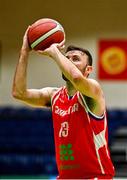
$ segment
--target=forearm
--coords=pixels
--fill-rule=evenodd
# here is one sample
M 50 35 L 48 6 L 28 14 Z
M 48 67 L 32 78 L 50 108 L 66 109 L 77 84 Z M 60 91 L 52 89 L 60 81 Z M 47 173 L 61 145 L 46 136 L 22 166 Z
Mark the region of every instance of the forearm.
M 26 91 L 26 83 L 27 71 L 28 55 L 29 55 L 28 51 L 27 51 L 23 49 L 22 48 L 20 53 L 19 60 L 19 61 L 17 65 L 15 74 L 13 84 L 13 96 L 18 97 L 23 96 L 23 95 Z
M 73 84 L 81 75 L 82 77 L 82 74 L 79 70 L 73 63 L 74 62 L 72 62 L 67 58 L 57 49 L 56 48 L 55 53 L 52 54 L 52 57 L 59 67 L 62 72 L 66 77 L 66 78 L 72 82 Z

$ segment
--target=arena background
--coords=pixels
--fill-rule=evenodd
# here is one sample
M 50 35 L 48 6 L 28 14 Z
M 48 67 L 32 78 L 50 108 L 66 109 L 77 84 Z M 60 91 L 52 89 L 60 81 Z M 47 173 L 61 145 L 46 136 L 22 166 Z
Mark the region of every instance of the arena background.
M 53 170 L 54 154 L 52 147 L 53 139 L 47 139 L 48 145 L 46 144 L 48 148 L 51 148 L 51 152 L 45 152 L 47 158 L 52 154 L 53 161 L 44 167 L 47 167 L 47 171 L 41 171 L 41 167 L 43 170 L 43 154 L 40 147 L 44 146 L 42 140 L 44 138 L 40 129 L 40 134 L 37 134 L 39 126 L 45 129 L 43 122 L 47 119 L 49 127 L 51 116 L 50 111 L 33 109 L 29 108 L 24 104 L 14 99 L 11 94 L 12 88 L 12 82 L 19 55 L 23 35 L 28 25 L 41 18 L 45 18 L 46 17 L 58 20 L 64 27 L 66 34 L 66 45 L 72 44 L 84 47 L 91 51 L 94 61 L 94 71 L 92 77 L 99 81 L 105 94 L 109 118 L 109 139 L 112 157 L 117 170 L 116 177 L 127 177 L 127 161 L 126 157 L 127 147 L 127 86 L 126 81 L 100 81 L 97 76 L 98 66 L 97 68 L 98 54 L 98 42 L 102 39 L 122 39 L 127 40 L 127 25 L 126 21 L 127 17 L 127 0 L 77 0 L 79 1 L 71 0 L 45 0 L 24 0 L 20 1 L 12 0 L 0 0 L 0 20 L 1 24 L 0 29 L 0 121 L 0 170 L 1 178 L 7 178 L 14 177 L 15 175 L 26 178 L 26 175 L 37 178 L 56 176 L 56 170 Z M 61 78 L 61 74 L 55 63 L 50 59 L 42 57 L 35 52 L 31 52 L 28 69 L 28 88 L 41 88 L 47 86 L 55 86 L 59 87 L 64 84 Z M 36 170 L 36 165 L 39 160 L 40 171 Z M 28 127 L 35 128 L 37 130 L 30 131 Z M 31 158 L 34 165 L 31 168 Z M 37 146 L 33 147 L 33 144 L 37 142 Z M 40 123 L 36 128 L 36 122 Z M 25 145 L 30 143 L 30 147 Z M 49 132 L 53 134 L 52 130 Z M 26 135 L 28 139 L 26 140 Z M 37 140 L 40 137 L 39 141 Z

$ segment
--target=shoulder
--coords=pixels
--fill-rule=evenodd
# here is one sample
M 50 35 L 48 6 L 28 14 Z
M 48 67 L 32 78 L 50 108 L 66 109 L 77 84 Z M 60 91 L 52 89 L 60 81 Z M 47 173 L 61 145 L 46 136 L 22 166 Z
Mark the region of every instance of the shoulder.
M 88 78 L 88 81 L 95 84 L 95 85 L 100 86 L 100 84 L 97 80 L 90 78 Z
M 91 85 L 92 86 L 90 87 L 94 89 L 94 98 L 93 99 L 98 102 L 99 101 L 105 101 L 104 93 L 100 83 L 96 80 L 94 79 L 90 79 L 89 77 L 89 81 Z M 94 87 L 95 88 L 93 88 L 93 87 Z
M 64 87 L 60 87 L 60 88 L 55 89 L 53 93 L 52 92 L 51 102 L 52 102 L 56 99 L 58 99 L 61 94 L 61 92 L 63 92 Z
M 55 88 L 57 87 L 51 89 L 51 98 L 58 92 L 60 92 L 58 91 L 62 88 Z
M 89 78 L 88 79 L 89 83 L 95 87 L 96 87 L 96 89 L 102 92 L 102 88 L 100 84 L 97 80 Z
M 53 95 L 54 97 L 54 94 L 61 88 L 55 87 L 44 87 L 46 88 L 42 88 L 41 91 L 43 93 L 49 94 L 47 95 L 50 96 L 51 99 Z

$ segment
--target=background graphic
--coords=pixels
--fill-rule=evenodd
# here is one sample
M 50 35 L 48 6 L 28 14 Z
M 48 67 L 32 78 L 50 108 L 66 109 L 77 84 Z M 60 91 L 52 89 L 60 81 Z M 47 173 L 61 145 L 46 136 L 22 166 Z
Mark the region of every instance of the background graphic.
M 99 41 L 99 45 L 98 68 L 98 78 L 101 80 L 127 80 L 127 40 L 119 40 L 115 39 L 117 40 L 101 40 Z

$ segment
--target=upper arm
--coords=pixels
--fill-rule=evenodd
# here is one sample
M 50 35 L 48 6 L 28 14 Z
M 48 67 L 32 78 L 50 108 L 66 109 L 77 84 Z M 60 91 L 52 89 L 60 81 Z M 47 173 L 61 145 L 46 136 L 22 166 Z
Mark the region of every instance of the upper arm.
M 103 99 L 103 92 L 100 86 L 100 85 L 96 80 L 83 77 L 81 77 L 81 78 L 77 80 L 78 81 L 73 84 L 75 84 L 75 88 L 79 91 L 86 96 L 90 97 L 96 100 L 97 100 L 97 99 L 102 97 Z
M 56 91 L 57 89 L 58 91 L 58 88 L 46 87 L 47 88 L 37 89 L 27 89 L 26 93 L 21 97 L 23 98 L 20 98 L 20 100 L 27 104 L 31 105 L 30 106 L 40 107 L 44 106 L 42 107 L 50 107 L 51 105 L 51 99 L 53 95 Z
M 92 79 L 87 79 L 83 78 L 85 79 L 80 80 L 75 86 L 79 92 L 80 91 L 83 95 L 90 97 L 92 101 L 92 103 L 91 107 L 92 107 L 91 111 L 95 114 L 100 116 L 104 113 L 105 109 L 105 101 L 104 97 L 103 92 L 98 82 Z M 87 104 L 89 108 L 90 105 L 91 104 Z

